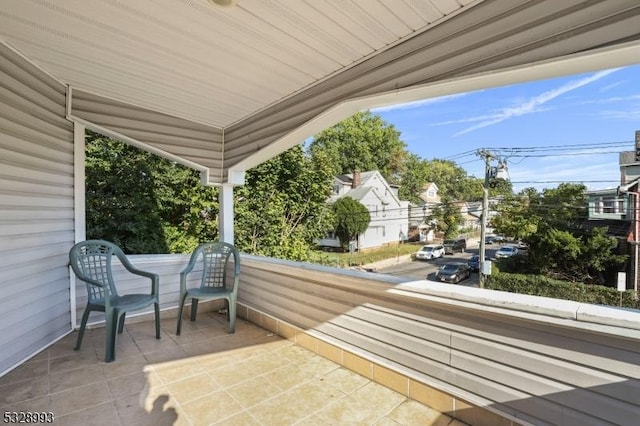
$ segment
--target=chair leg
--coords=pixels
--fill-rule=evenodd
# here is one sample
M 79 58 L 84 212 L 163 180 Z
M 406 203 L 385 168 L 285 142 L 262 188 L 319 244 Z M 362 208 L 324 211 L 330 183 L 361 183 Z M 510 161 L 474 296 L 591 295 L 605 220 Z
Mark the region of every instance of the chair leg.
M 236 304 L 235 300 L 228 300 L 228 305 L 229 327 L 229 333 L 233 334 L 234 332 L 235 334 L 236 311 Z
M 118 334 L 122 334 L 123 333 L 125 320 L 126 312 L 123 312 L 118 324 Z
M 86 325 L 90 311 L 87 306 L 84 311 L 81 321 L 81 323 L 77 340 L 74 350 L 80 350 Z
M 118 323 L 119 318 L 118 317 L 117 312 L 112 310 L 111 312 L 105 312 L 106 321 L 105 340 L 105 362 L 112 362 L 115 358 L 115 342 L 117 333 Z
M 197 313 L 198 306 L 198 302 L 199 300 L 195 298 L 192 298 L 191 311 L 191 315 L 190 320 L 195 322 Z
M 180 335 L 181 333 L 181 327 L 182 319 L 184 304 L 186 300 L 187 296 L 186 292 L 181 298 L 178 312 L 177 327 L 176 335 Z
M 155 302 L 157 303 L 154 303 L 155 317 L 156 337 L 156 339 L 160 339 L 160 316 L 159 303 Z

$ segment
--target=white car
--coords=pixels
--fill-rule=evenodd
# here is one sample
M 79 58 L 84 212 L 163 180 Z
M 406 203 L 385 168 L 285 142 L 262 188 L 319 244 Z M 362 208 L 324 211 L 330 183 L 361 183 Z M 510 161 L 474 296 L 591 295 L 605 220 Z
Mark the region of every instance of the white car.
M 518 254 L 519 251 L 517 247 L 508 245 L 510 246 L 504 246 L 497 250 L 495 254 L 495 258 L 498 259 L 511 257 Z
M 416 254 L 416 259 L 421 260 L 427 260 L 431 259 L 440 258 L 444 256 L 445 250 L 443 245 L 435 244 L 428 245 L 424 245 Z

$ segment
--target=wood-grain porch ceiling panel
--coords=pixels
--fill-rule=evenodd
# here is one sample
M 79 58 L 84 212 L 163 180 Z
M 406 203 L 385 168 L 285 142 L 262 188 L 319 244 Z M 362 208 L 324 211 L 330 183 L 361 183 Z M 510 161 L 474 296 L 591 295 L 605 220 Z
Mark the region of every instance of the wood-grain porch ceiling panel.
M 572 0 L 510 1 L 488 0 L 471 9 L 366 61 L 265 110 L 225 131 L 225 167 L 228 168 L 252 155 L 329 108 L 347 99 L 376 94 L 483 72 L 532 63 L 594 49 L 604 46 L 640 39 L 640 2 L 633 0 L 582 1 Z

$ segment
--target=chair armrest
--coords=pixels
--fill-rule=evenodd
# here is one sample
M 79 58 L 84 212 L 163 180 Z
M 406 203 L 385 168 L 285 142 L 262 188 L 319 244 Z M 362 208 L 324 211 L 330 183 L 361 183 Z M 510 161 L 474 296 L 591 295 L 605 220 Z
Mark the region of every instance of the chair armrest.
M 120 249 L 116 253 L 116 255 L 120 261 L 127 271 L 135 275 L 143 276 L 149 278 L 151 281 L 152 291 L 152 295 L 159 295 L 159 275 L 155 273 L 150 272 L 139 269 L 132 264 Z
M 191 255 L 188 264 L 184 267 L 180 273 L 180 295 L 184 294 L 186 291 L 186 283 L 188 274 L 192 272 L 197 262 L 200 253 L 202 249 L 199 245 Z

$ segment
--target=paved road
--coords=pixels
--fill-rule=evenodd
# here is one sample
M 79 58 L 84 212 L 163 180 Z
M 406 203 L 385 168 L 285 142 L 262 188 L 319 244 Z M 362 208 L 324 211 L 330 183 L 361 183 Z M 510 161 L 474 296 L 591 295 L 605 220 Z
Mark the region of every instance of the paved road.
M 376 272 L 402 277 L 406 277 L 409 280 L 424 280 L 440 282 L 435 276 L 438 269 L 447 262 L 466 262 L 473 255 L 478 253 L 479 249 L 476 244 L 467 248 L 466 253 L 456 253 L 453 255 L 446 255 L 442 258 L 425 261 L 412 261 L 400 263 L 386 267 L 377 269 Z M 462 281 L 458 285 L 472 286 L 476 287 L 478 284 L 478 272 L 473 272 L 470 278 Z M 486 256 L 491 259 L 496 251 L 499 247 L 498 245 L 486 245 Z

